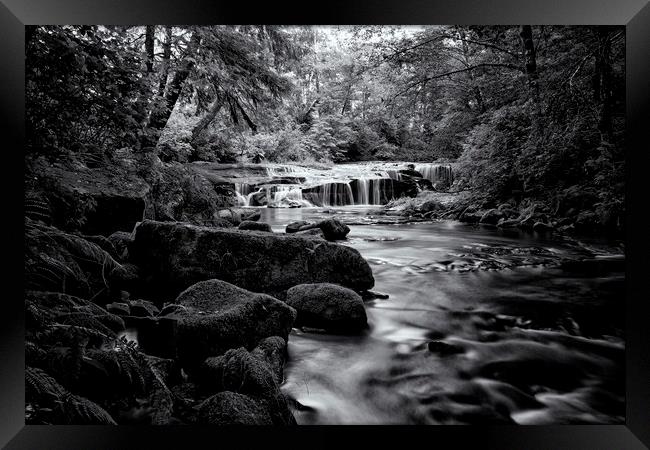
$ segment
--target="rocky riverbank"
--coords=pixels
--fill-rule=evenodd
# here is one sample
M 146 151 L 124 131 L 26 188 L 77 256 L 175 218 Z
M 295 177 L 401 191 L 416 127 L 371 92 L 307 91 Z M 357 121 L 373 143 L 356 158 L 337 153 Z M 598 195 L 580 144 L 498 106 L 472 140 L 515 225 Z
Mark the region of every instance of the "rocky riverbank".
M 584 195 L 575 191 L 572 196 L 568 195 L 554 209 L 544 202 L 527 199 L 517 203 L 513 201 L 499 204 L 477 200 L 470 191 L 445 192 L 421 191 L 417 196 L 401 198 L 393 200 L 381 208 L 369 211 L 368 215 L 375 217 L 397 217 L 413 222 L 428 220 L 456 220 L 461 222 L 505 229 L 511 228 L 542 233 L 554 233 L 566 235 L 579 234 L 593 234 L 621 236 L 625 219 L 616 211 L 606 208 L 575 207 Z
M 158 168 L 148 179 L 131 172 L 114 173 L 81 167 L 42 167 L 31 181 L 25 221 L 26 325 L 26 421 L 31 424 L 296 424 L 287 400 L 280 390 L 289 334 L 294 325 L 317 326 L 336 333 L 362 330 L 366 320 L 361 298 L 375 283 L 370 267 L 356 250 L 333 241 L 345 238 L 350 228 L 332 218 L 295 233 L 273 233 L 270 226 L 259 221 L 259 212 L 223 206 L 215 192 L 214 180 L 193 175 L 180 165 Z M 338 300 L 323 309 L 322 292 L 333 289 L 338 292 Z
M 295 424 L 289 400 L 279 391 L 292 328 L 318 329 L 321 333 L 358 335 L 368 332 L 364 301 L 378 297 L 372 291 L 375 281 L 369 264 L 354 247 L 339 244 L 350 232 L 345 216 L 325 208 L 318 220 L 291 222 L 282 233 L 261 221 L 260 209 L 236 208 L 231 181 L 215 174 L 199 164 L 165 164 L 147 152 L 132 158 L 122 157 L 119 163 L 48 163 L 42 160 L 28 161 L 25 228 L 26 318 L 26 423 L 83 424 Z M 451 219 L 493 227 L 518 228 L 540 232 L 567 232 L 594 227 L 593 214 L 576 208 L 559 214 L 541 203 L 480 204 L 467 192 L 438 192 L 426 187 L 417 194 L 396 199 L 356 219 L 358 223 L 397 223 Z M 570 201 L 556 211 L 564 211 Z

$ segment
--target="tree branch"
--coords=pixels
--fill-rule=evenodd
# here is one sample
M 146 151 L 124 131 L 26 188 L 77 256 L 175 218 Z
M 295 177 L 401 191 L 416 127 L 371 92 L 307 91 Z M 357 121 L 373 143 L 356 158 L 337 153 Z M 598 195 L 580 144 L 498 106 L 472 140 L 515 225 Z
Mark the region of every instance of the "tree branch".
M 482 63 L 473 66 L 444 73 L 424 78 L 410 84 L 403 90 L 394 95 L 393 100 L 407 92 L 414 87 L 432 80 L 441 78 L 455 74 L 469 71 L 474 70 L 479 68 L 492 67 L 503 67 L 518 71 L 523 73 L 525 69 L 521 67 L 514 64 L 504 63 Z

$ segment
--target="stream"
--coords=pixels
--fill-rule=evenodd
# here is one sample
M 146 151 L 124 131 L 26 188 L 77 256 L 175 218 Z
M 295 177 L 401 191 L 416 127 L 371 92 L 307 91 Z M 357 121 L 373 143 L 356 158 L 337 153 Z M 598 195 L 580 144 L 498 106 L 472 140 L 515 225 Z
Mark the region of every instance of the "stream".
M 376 281 L 373 291 L 389 295 L 365 302 L 370 330 L 360 335 L 345 336 L 295 329 L 290 334 L 283 392 L 292 399 L 294 414 L 299 424 L 450 424 L 483 423 L 552 424 L 564 423 L 624 423 L 624 251 L 618 244 L 595 240 L 575 240 L 452 222 L 378 223 L 367 214 L 370 207 L 344 206 L 332 208 L 260 208 L 262 221 L 270 223 L 275 231 L 282 232 L 287 224 L 296 220 L 316 220 L 334 216 L 350 225 L 351 231 L 345 244 L 357 249 L 371 266 Z

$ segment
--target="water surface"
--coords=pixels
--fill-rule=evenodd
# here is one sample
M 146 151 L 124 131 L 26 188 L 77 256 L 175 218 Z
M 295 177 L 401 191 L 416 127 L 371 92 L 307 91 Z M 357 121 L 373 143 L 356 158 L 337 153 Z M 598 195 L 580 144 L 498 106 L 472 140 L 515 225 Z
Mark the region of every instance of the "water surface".
M 622 333 L 624 317 L 624 260 L 622 248 L 613 242 L 570 240 L 556 237 L 462 224 L 455 222 L 374 224 L 364 207 L 285 209 L 261 208 L 262 219 L 280 233 L 289 222 L 334 216 L 352 225 L 347 244 L 357 249 L 370 262 L 376 282 L 374 290 L 390 296 L 366 302 L 370 331 L 358 336 L 340 336 L 294 329 L 290 336 L 283 391 L 295 401 L 295 417 L 302 424 L 436 424 L 513 422 L 523 424 L 578 423 L 621 423 L 624 419 L 624 342 Z

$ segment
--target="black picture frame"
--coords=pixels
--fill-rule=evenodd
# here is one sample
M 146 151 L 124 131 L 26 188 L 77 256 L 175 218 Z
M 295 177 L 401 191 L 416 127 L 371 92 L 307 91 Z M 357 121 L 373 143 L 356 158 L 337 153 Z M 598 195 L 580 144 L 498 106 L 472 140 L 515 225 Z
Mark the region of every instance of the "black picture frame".
M 641 449 L 650 447 L 650 334 L 648 304 L 650 300 L 645 263 L 650 252 L 647 225 L 642 216 L 648 206 L 646 175 L 650 140 L 649 100 L 650 94 L 650 5 L 647 0 L 566 0 L 562 2 L 544 2 L 537 0 L 454 0 L 434 1 L 412 0 L 363 2 L 356 0 L 289 4 L 237 2 L 218 0 L 0 0 L 0 62 L 0 94 L 2 98 L 2 147 L 5 237 L 4 273 L 0 351 L 1 371 L 0 444 L 9 449 L 34 449 L 201 448 L 227 445 L 223 438 L 232 438 L 239 448 L 251 448 L 253 440 L 264 446 L 276 441 L 285 445 L 339 445 L 347 441 L 347 435 L 360 432 L 363 445 L 368 445 L 367 438 L 384 444 L 413 445 L 416 437 L 437 448 L 483 448 L 528 450 L 601 449 L 606 450 Z M 33 24 L 171 24 L 277 23 L 288 24 L 509 24 L 626 25 L 627 122 L 628 132 L 626 155 L 627 178 L 626 297 L 626 425 L 503 426 L 373 427 L 310 427 L 247 429 L 196 427 L 24 426 L 24 342 L 22 270 L 23 247 L 6 245 L 23 235 L 21 177 L 19 169 L 24 162 L 24 26 Z

